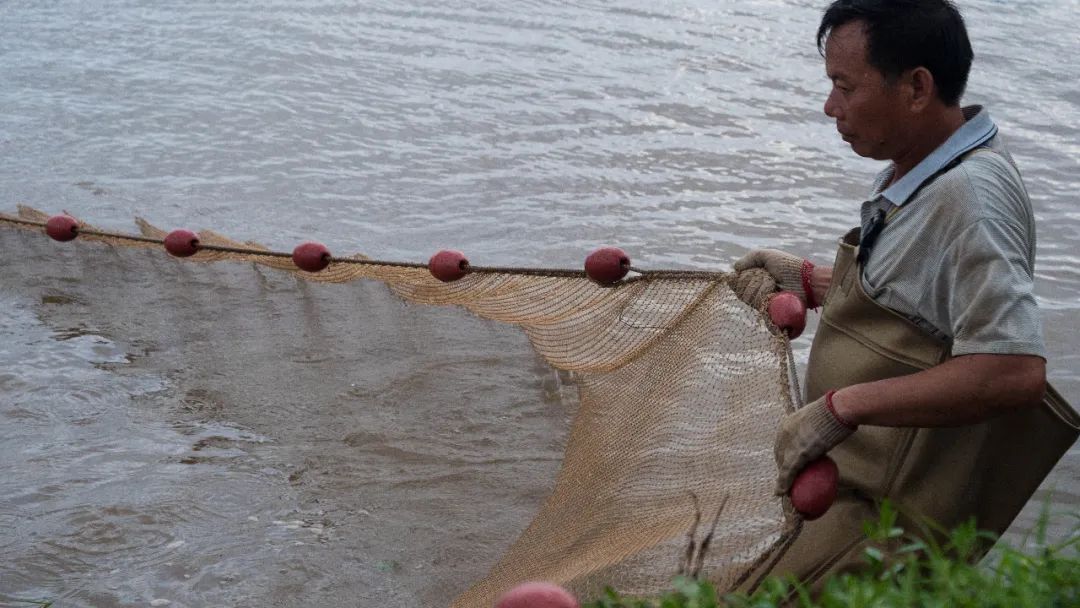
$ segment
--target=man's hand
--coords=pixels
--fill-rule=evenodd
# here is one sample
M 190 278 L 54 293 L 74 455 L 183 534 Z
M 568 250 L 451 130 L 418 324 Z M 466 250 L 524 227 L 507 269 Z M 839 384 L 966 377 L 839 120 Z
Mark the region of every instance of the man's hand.
M 834 390 L 826 395 L 806 405 L 783 419 L 776 440 L 774 451 L 779 470 L 776 491 L 776 495 L 783 495 L 788 492 L 796 476 L 806 465 L 829 451 L 853 433 L 857 427 L 837 415 L 831 403 Z
M 764 309 L 768 300 L 777 290 L 776 281 L 765 269 L 751 268 L 737 274 L 731 287 L 738 297 L 756 310 Z
M 734 271 L 741 273 L 751 268 L 762 268 L 775 278 L 778 290 L 793 292 L 805 302 L 808 308 L 815 308 L 819 305 L 819 301 L 815 296 L 811 282 L 814 266 L 810 261 L 785 252 L 773 249 L 753 249 L 733 264 Z

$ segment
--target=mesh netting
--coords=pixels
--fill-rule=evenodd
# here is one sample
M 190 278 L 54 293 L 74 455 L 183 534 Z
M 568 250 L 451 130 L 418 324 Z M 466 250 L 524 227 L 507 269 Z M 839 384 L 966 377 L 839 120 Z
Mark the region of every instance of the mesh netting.
M 317 274 L 297 270 L 289 256 L 250 242 L 238 242 L 207 230 L 198 233 L 203 247 L 190 261 L 248 261 L 290 272 L 306 280 L 337 283 L 369 278 L 381 281 L 402 298 L 417 303 L 460 306 L 482 317 L 522 327 L 536 351 L 553 367 L 574 372 L 581 396 L 556 482 L 538 514 L 487 575 L 454 601 L 453 607 L 490 607 L 501 592 L 525 580 L 546 580 L 564 585 L 583 598 L 595 598 L 609 584 L 630 595 L 653 594 L 667 587 L 692 538 L 698 544 L 720 514 L 700 574 L 724 590 L 743 584 L 755 566 L 771 557 L 789 540 L 797 520 L 781 499 L 773 495 L 776 470 L 771 450 L 781 415 L 792 408 L 796 385 L 788 342 L 756 305 L 745 304 L 732 290 L 735 274 L 690 272 L 643 272 L 613 287 L 600 287 L 578 271 L 530 269 L 478 269 L 453 283 L 438 282 L 423 265 L 380 262 L 359 255 L 335 260 Z M 79 238 L 126 247 L 160 247 L 166 232 L 138 219 L 141 236 L 104 232 L 80 222 Z M 17 216 L 0 215 L 0 225 L 41 231 L 47 215 L 22 206 Z

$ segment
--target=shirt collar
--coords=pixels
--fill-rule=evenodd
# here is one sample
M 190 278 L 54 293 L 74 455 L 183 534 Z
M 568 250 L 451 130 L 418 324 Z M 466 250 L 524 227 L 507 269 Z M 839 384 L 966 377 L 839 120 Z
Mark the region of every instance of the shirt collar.
M 966 122 L 958 129 L 941 145 L 914 167 L 911 171 L 879 194 L 895 206 L 903 206 L 915 192 L 929 179 L 965 153 L 985 143 L 996 135 L 998 129 L 986 110 L 977 105 L 963 108 L 963 112 Z M 882 182 L 887 184 L 887 178 Z

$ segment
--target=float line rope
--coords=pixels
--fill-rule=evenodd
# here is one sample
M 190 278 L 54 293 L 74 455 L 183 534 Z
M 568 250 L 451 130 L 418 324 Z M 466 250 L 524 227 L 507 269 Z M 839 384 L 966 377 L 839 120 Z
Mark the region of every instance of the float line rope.
M 686 270 L 645 270 L 631 267 L 630 270 L 639 274 L 619 281 L 623 284 L 647 278 L 661 279 L 721 281 L 730 277 L 729 273 L 710 271 Z M 582 270 L 558 268 L 496 267 L 469 265 L 468 273 L 495 273 L 558 277 L 587 278 L 586 273 Z M 287 252 L 199 243 L 199 250 L 291 259 L 293 254 Z M 428 269 L 428 264 L 419 263 L 331 256 L 330 263 Z M 116 232 L 96 230 L 79 226 L 78 233 L 82 235 L 163 245 L 163 239 Z M 45 228 L 46 222 L 30 220 L 0 214 L 0 223 L 17 224 L 30 227 Z

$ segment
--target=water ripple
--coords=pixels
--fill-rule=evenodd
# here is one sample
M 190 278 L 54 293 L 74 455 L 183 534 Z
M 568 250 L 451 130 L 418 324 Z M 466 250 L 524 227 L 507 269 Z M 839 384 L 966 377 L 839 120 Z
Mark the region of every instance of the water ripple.
M 821 109 L 828 85 L 813 40 L 820 3 L 788 0 L 571 3 L 293 0 L 165 3 L 131 0 L 54 3 L 11 0 L 0 4 L 0 211 L 23 202 L 51 210 L 66 208 L 106 227 L 128 229 L 135 214 L 166 226 L 207 227 L 284 248 L 316 235 L 336 251 L 419 261 L 445 245 L 465 249 L 475 263 L 578 266 L 584 253 L 606 241 L 627 248 L 639 266 L 723 269 L 750 246 L 780 246 L 824 262 L 849 226 L 879 164 L 852 156 Z M 521 338 L 446 312 L 417 312 L 366 286 L 331 292 L 251 269 L 193 268 L 100 248 L 92 258 L 1 234 L 0 246 L 21 253 L 0 266 L 0 453 L 12 471 L 0 481 L 0 570 L 6 592 L 54 597 L 68 605 L 238 605 L 253 597 L 281 606 L 303 596 L 313 604 L 436 605 L 486 567 L 454 559 L 472 547 L 495 549 L 527 520 L 553 471 L 566 410 L 541 398 L 545 373 Z M 987 0 L 963 3 L 977 54 L 966 100 L 988 105 L 1022 169 L 1039 224 L 1037 295 L 1046 316 L 1051 378 L 1067 393 L 1080 389 L 1075 345 L 1080 338 L 1080 212 L 1080 95 L 1077 91 L 1075 1 L 1039 0 L 1013 5 Z M 1059 475 L 1074 500 L 1076 453 Z M 521 429 L 520 444 L 497 431 L 509 424 Z M 500 369 L 501 383 L 475 371 Z M 494 351 L 505 360 L 477 362 Z

